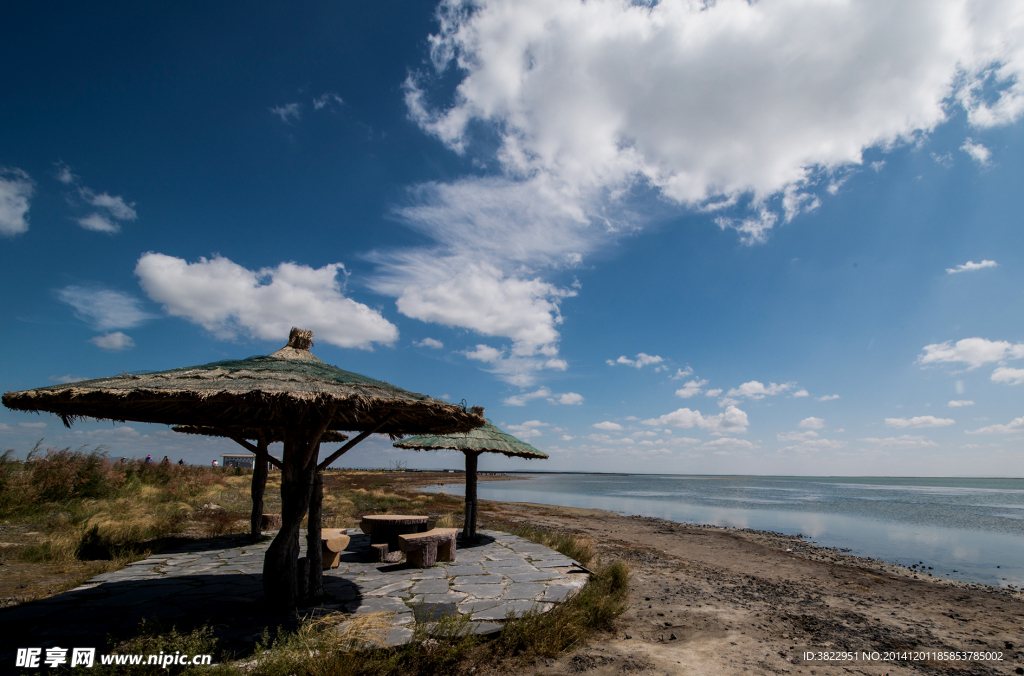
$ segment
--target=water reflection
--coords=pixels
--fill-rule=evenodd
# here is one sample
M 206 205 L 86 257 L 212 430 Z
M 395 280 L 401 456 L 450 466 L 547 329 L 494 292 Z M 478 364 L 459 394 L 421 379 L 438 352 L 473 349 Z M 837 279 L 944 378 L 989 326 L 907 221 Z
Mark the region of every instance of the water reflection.
M 481 499 L 563 505 L 658 517 L 683 522 L 777 531 L 811 537 L 821 545 L 850 549 L 853 554 L 908 564 L 924 561 L 934 574 L 990 584 L 1024 584 L 1024 479 L 975 479 L 731 477 L 560 475 L 538 475 L 527 481 L 488 482 L 478 485 Z M 460 483 L 433 488 L 461 495 Z

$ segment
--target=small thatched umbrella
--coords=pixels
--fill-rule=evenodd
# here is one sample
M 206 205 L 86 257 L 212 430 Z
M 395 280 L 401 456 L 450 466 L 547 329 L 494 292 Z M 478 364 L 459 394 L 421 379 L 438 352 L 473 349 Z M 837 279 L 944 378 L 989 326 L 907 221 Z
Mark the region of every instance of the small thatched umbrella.
M 462 451 L 466 457 L 465 516 L 463 534 L 463 539 L 476 539 L 477 503 L 477 468 L 479 455 L 484 452 L 504 454 L 509 457 L 517 457 L 547 460 L 548 456 L 532 446 L 501 430 L 488 420 L 486 424 L 467 433 L 456 433 L 444 435 L 424 435 L 412 437 L 393 444 L 395 447 L 414 450 L 435 450 L 446 449 Z M 483 416 L 483 407 L 472 407 L 472 411 Z
M 322 567 L 308 563 L 320 561 L 320 494 L 316 491 L 318 474 L 349 449 L 374 432 L 398 438 L 405 434 L 466 432 L 484 423 L 482 417 L 456 406 L 323 363 L 309 352 L 313 332 L 293 328 L 287 346 L 270 355 L 156 372 L 145 372 L 3 394 L 2 403 L 13 410 L 54 412 L 69 426 L 76 419 L 90 418 L 178 425 L 283 430 L 282 487 L 282 527 L 265 556 L 263 583 L 267 600 L 291 606 L 322 594 Z M 352 430 L 360 434 L 318 464 L 319 446 L 325 431 Z M 307 557 L 299 564 L 297 535 L 306 512 L 310 511 Z
M 284 429 L 238 428 L 229 429 L 209 426 L 179 425 L 171 429 L 178 433 L 230 438 L 255 455 L 253 477 L 251 485 L 252 508 L 251 513 L 251 534 L 254 541 L 258 541 L 261 536 L 265 489 L 268 477 L 268 464 L 272 464 L 279 469 L 283 468 L 281 462 L 269 454 L 268 448 L 271 443 L 284 441 Z M 347 435 L 327 430 L 321 437 L 321 443 L 341 442 L 349 439 Z M 254 446 L 248 440 L 256 441 Z

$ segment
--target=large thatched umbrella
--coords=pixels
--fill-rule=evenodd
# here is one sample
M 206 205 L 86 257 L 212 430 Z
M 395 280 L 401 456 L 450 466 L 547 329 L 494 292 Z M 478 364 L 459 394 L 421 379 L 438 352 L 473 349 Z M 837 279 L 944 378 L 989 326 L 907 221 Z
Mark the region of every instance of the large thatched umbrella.
M 282 527 L 265 556 L 263 579 L 265 595 L 271 601 L 291 606 L 322 593 L 321 566 L 307 563 L 320 561 L 319 496 L 314 496 L 317 474 L 350 448 L 375 432 L 396 438 L 406 434 L 466 432 L 484 423 L 482 417 L 456 406 L 323 363 L 309 352 L 313 333 L 293 328 L 287 346 L 270 355 L 156 372 L 143 372 L 4 394 L 1 402 L 12 410 L 46 411 L 59 415 L 68 427 L 76 419 L 88 418 L 232 428 L 283 430 L 282 487 Z M 325 431 L 352 430 L 360 434 L 319 463 L 319 445 Z M 307 557 L 299 564 L 297 534 L 313 499 L 315 505 L 310 517 Z
M 251 534 L 254 541 L 258 541 L 261 536 L 264 497 L 268 474 L 269 464 L 282 468 L 281 462 L 269 454 L 268 448 L 271 443 L 284 441 L 284 429 L 242 428 L 222 428 L 210 426 L 178 425 L 171 429 L 178 433 L 230 438 L 255 455 L 251 490 L 252 506 L 251 515 Z M 347 435 L 332 431 L 327 431 L 321 436 L 320 443 L 342 442 L 348 439 Z M 255 445 L 248 440 L 256 441 Z
M 545 459 L 549 457 L 532 446 L 501 430 L 487 419 L 486 424 L 467 433 L 455 433 L 443 435 L 424 435 L 412 437 L 393 444 L 395 447 L 414 450 L 435 450 L 446 449 L 462 451 L 465 455 L 466 464 L 465 511 L 463 535 L 465 539 L 476 539 L 477 503 L 477 468 L 479 455 L 486 452 L 503 454 L 509 457 L 517 457 L 539 459 Z M 483 407 L 472 407 L 472 411 L 483 415 Z

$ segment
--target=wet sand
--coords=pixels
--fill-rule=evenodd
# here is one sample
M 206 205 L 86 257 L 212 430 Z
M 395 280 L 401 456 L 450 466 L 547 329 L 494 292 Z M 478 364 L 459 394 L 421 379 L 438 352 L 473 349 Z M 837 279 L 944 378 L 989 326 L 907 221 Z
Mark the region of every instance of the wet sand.
M 812 674 L 1024 674 L 1024 596 L 1021 592 L 928 577 L 909 569 L 816 546 L 797 538 L 769 532 L 685 525 L 654 518 L 628 517 L 604 511 L 519 503 L 481 502 L 481 521 L 521 522 L 591 538 L 602 558 L 625 560 L 633 571 L 629 609 L 621 619 L 617 631 L 568 656 L 538 664 L 537 674 Z M 959 653 L 960 661 L 937 653 Z

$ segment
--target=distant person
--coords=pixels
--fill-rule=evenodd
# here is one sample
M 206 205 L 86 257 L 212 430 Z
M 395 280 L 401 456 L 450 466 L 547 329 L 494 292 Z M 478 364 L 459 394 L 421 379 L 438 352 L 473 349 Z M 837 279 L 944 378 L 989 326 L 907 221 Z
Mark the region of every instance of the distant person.
M 152 458 L 151 455 L 147 455 L 145 461 L 148 465 L 149 464 L 152 462 Z
M 168 456 L 165 455 L 161 462 L 161 466 L 169 466 L 170 462 Z
M 183 459 L 179 459 L 178 465 L 183 467 L 184 463 Z
M 216 467 L 215 468 L 219 466 L 219 464 L 217 460 L 213 460 L 212 463 L 212 467 Z

